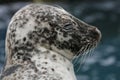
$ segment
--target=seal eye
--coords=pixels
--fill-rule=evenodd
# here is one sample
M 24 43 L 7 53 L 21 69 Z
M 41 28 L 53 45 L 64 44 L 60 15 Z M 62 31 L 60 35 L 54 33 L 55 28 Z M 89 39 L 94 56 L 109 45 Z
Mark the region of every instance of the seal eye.
M 73 29 L 73 25 L 69 23 L 64 26 L 64 30 L 69 31 Z

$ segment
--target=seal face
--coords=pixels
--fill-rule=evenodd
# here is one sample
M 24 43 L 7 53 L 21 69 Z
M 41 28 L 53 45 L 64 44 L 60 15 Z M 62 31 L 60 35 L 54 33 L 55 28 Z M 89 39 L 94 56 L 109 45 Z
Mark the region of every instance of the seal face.
M 41 46 L 47 49 L 55 52 L 67 58 L 68 59 L 72 59 L 73 57 L 73 56 L 81 54 L 86 51 L 96 46 L 99 41 L 101 37 L 101 33 L 100 32 L 97 28 L 87 24 L 82 21 L 79 20 L 64 10 L 64 9 L 48 5 L 38 4 L 32 4 L 23 8 L 16 13 L 13 17 L 9 25 L 7 33 L 6 43 L 7 61 L 6 65 L 12 65 L 14 64 L 21 65 L 21 62 L 29 61 L 35 54 L 34 52 L 37 52 L 39 47 L 41 47 Z M 19 66 L 13 66 L 16 68 Z

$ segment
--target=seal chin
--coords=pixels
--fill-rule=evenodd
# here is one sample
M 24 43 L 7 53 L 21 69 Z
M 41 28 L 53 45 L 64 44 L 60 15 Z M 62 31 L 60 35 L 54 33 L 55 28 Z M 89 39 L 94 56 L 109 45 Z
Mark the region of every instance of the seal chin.
M 73 58 L 73 54 L 70 50 L 64 49 L 66 50 L 62 50 L 57 48 L 53 45 L 51 47 L 53 51 L 58 53 L 59 54 L 63 56 L 69 60 L 71 60 Z

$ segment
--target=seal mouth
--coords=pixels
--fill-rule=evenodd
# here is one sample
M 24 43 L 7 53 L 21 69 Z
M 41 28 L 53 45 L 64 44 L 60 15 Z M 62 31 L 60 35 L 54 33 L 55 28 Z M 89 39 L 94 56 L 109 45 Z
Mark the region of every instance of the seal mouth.
M 89 43 L 85 45 L 86 46 L 81 47 L 81 49 L 77 52 L 75 56 L 78 57 L 85 54 L 86 53 L 92 52 L 90 51 L 93 50 L 96 48 L 97 44 L 98 43 L 92 44 Z

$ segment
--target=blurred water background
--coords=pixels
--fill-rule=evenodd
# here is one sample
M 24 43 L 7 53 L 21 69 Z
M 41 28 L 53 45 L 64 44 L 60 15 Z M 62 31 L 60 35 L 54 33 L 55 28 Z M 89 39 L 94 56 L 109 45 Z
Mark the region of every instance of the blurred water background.
M 61 6 L 69 12 L 78 18 L 88 23 L 97 27 L 101 30 L 102 34 L 102 38 L 101 42 L 98 46 L 94 51 L 90 57 L 86 59 L 85 65 L 81 67 L 79 71 L 77 71 L 79 64 L 79 60 L 75 68 L 75 72 L 77 76 L 78 80 L 120 80 L 120 0 L 89 0 L 81 1 L 77 2 L 77 0 L 75 0 L 76 2 L 69 0 L 69 2 L 62 2 L 56 3 Z M 5 60 L 5 41 L 6 31 L 10 20 L 14 13 L 22 7 L 32 2 L 11 2 L 13 3 L 8 3 L 0 4 L 0 70 L 1 70 L 4 64 Z

